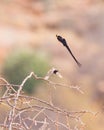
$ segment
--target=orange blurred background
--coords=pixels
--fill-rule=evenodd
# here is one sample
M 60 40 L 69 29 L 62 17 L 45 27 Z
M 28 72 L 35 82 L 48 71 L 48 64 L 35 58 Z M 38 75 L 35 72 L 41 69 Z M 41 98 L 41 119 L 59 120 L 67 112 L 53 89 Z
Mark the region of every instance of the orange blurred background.
M 0 71 L 2 71 L 3 66 L 6 59 L 11 52 L 21 49 L 24 50 L 27 48 L 37 51 L 37 50 L 46 54 L 49 56 L 49 63 L 52 67 L 56 67 L 64 77 L 60 82 L 64 82 L 72 85 L 76 85 L 80 86 L 83 91 L 85 92 L 84 95 L 76 92 L 73 93 L 72 90 L 69 90 L 62 88 L 60 90 L 56 90 L 55 95 L 54 102 L 60 106 L 67 108 L 71 108 L 74 110 L 83 110 L 81 109 L 89 110 L 95 112 L 99 112 L 97 116 L 86 115 L 83 120 L 86 124 L 86 129 L 93 130 L 91 129 L 98 130 L 104 130 L 104 125 L 103 110 L 102 112 L 104 101 L 104 74 L 103 70 L 104 60 L 104 15 L 104 1 L 102 0 L 57 0 L 0 0 Z M 82 65 L 79 69 L 74 61 L 63 46 L 58 42 L 56 38 L 56 33 L 64 37 L 65 37 L 75 56 Z M 44 97 L 46 96 L 48 92 L 42 88 L 37 93 L 37 95 Z M 39 93 L 42 92 L 42 94 Z

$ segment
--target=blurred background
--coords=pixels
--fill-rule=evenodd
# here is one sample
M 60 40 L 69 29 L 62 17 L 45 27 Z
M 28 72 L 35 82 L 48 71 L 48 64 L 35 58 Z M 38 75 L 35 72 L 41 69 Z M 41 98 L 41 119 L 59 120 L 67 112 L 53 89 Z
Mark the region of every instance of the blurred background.
M 103 108 L 104 102 L 104 70 L 103 72 L 104 59 L 104 0 L 53 0 L 0 0 L 0 72 L 1 76 L 11 83 L 16 84 L 20 84 L 25 77 L 33 70 L 38 76 L 44 76 L 51 67 L 56 67 L 60 72 L 63 76 L 63 79 L 56 78 L 54 75 L 53 79 L 57 82 L 64 83 L 71 85 L 79 85 L 84 92 L 84 95 L 76 91 L 70 90 L 63 88 L 57 88 L 54 92 L 53 100 L 55 105 L 66 108 L 70 110 L 88 110 L 100 113 L 95 117 L 90 115 L 86 115 L 83 120 L 86 124 L 86 129 L 103 130 L 104 128 Z M 34 82 L 32 79 L 25 85 L 25 92 L 36 96 L 48 100 L 47 96 L 49 92 L 48 87 L 38 81 Z M 78 68 L 76 64 L 65 48 L 58 42 L 56 38 L 56 33 L 64 37 L 65 37 L 73 53 L 78 60 L 82 64 L 82 68 Z

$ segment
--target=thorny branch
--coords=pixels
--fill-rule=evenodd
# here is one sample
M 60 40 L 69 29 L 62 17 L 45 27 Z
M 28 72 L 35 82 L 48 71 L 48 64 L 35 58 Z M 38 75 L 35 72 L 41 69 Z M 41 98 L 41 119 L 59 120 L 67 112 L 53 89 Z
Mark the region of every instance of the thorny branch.
M 62 78 L 61 73 L 60 75 L 59 71 L 54 68 L 50 69 L 45 77 L 39 77 L 33 72 L 32 72 L 24 79 L 20 85 L 10 84 L 3 78 L 0 78 L 0 81 L 4 81 L 2 82 L 4 83 L 0 84 L 1 87 L 6 87 L 6 89 L 3 95 L 0 99 L 0 104 L 5 103 L 10 108 L 8 114 L 3 122 L 4 123 L 0 123 L 0 127 L 4 130 L 6 128 L 9 130 L 14 130 L 12 129 L 21 130 L 33 130 L 31 129 L 47 130 L 52 128 L 58 130 L 59 130 L 59 126 L 60 127 L 66 130 L 72 130 L 70 127 L 70 123 L 68 120 L 70 119 L 78 122 L 79 124 L 84 126 L 84 124 L 81 118 L 85 113 L 89 113 L 94 114 L 94 113 L 85 110 L 77 111 L 68 111 L 55 106 L 51 103 L 46 101 L 32 96 L 28 96 L 22 93 L 24 85 L 27 81 L 29 79 L 33 77 L 36 80 L 42 80 L 46 82 L 56 89 L 57 86 L 75 89 L 82 93 L 83 95 L 83 91 L 77 86 L 71 86 L 63 84 L 56 83 L 50 80 L 50 77 L 54 74 L 55 74 L 61 78 Z M 67 119 L 67 122 L 64 121 L 64 124 L 62 119 L 61 121 L 60 118 Z M 16 91 L 14 88 L 14 87 L 18 88 Z M 56 116 L 56 119 L 53 118 L 53 114 L 55 118 Z

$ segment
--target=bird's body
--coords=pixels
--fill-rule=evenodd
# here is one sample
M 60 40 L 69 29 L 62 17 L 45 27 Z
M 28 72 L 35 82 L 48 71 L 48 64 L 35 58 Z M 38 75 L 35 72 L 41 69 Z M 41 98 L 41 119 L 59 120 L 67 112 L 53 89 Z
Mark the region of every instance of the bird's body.
M 60 36 L 56 35 L 58 41 L 60 41 L 63 45 L 64 46 L 66 47 L 68 51 L 71 55 L 79 67 L 82 65 L 77 61 L 77 60 L 73 54 L 67 43 L 65 39 Z
M 56 35 L 56 36 L 58 40 L 59 41 L 65 46 L 67 46 L 66 40 L 60 36 Z

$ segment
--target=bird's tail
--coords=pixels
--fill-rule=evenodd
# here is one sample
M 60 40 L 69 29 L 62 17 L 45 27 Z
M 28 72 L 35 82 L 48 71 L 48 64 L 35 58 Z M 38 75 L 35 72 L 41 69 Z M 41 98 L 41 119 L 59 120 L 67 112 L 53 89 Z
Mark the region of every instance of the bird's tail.
M 79 67 L 81 67 L 81 65 L 77 60 L 68 46 L 66 46 L 69 52 Z

